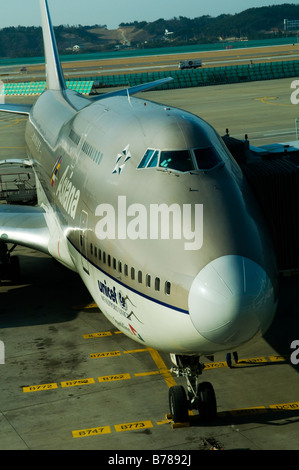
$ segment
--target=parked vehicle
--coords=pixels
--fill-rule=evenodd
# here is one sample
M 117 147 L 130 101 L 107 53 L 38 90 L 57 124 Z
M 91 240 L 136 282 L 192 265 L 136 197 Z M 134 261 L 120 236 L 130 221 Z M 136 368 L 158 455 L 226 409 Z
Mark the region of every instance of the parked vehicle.
M 179 69 L 183 70 L 183 69 L 187 68 L 190 69 L 195 68 L 202 67 L 202 60 L 200 59 L 196 59 L 194 60 L 190 60 L 180 61 L 179 65 Z

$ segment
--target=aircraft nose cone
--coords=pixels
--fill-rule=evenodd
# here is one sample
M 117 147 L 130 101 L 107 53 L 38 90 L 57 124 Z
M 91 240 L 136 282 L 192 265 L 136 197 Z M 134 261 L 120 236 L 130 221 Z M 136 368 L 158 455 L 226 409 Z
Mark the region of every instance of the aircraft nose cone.
M 248 341 L 258 333 L 266 330 L 272 321 L 275 311 L 275 296 L 272 282 L 262 267 L 250 259 L 235 255 L 228 255 L 213 260 L 201 270 L 193 281 L 189 294 L 189 313 L 194 326 L 201 335 L 214 343 L 223 345 L 229 349 Z

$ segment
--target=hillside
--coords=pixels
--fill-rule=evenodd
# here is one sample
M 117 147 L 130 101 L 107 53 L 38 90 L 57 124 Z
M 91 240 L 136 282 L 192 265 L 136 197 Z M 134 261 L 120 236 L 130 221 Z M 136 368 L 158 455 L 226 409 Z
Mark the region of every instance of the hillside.
M 293 36 L 296 32 L 285 33 L 283 19 L 299 19 L 299 5 L 291 4 L 284 4 L 273 6 L 248 9 L 238 14 L 230 15 L 224 14 L 217 17 L 203 16 L 192 19 L 183 17 L 168 19 L 159 19 L 149 23 L 145 21 L 128 23 L 121 23 L 117 30 L 108 30 L 105 25 L 77 26 L 62 25 L 54 28 L 59 48 L 61 54 L 68 54 L 72 52 L 75 45 L 80 45 L 80 52 L 96 52 L 119 49 L 126 47 L 136 48 L 161 47 L 172 45 L 178 45 L 217 42 L 231 38 L 247 37 L 249 40 L 276 37 L 282 37 L 288 34 Z M 43 48 L 41 28 L 19 26 L 16 28 L 12 27 L 0 29 L 0 57 L 18 57 L 43 56 Z M 164 34 L 167 29 L 172 34 Z

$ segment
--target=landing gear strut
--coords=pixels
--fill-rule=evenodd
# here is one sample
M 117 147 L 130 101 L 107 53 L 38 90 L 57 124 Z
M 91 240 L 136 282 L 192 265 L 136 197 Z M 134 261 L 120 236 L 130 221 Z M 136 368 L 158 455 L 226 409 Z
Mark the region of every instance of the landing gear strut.
M 179 385 L 174 386 L 169 389 L 169 400 L 170 412 L 174 422 L 186 422 L 188 419 L 188 410 L 197 410 L 199 415 L 200 420 L 206 422 L 214 420 L 216 418 L 217 410 L 216 397 L 211 383 L 207 382 L 203 382 L 199 383 L 199 377 L 202 373 L 204 366 L 199 361 L 199 356 L 191 356 L 175 355 L 171 354 L 171 359 L 175 366 L 170 371 L 178 377 L 182 376 L 186 378 L 187 382 L 187 395 L 183 386 Z
M 20 269 L 19 260 L 18 256 L 11 256 L 11 254 L 17 245 L 13 245 L 11 249 L 8 249 L 7 244 L 4 242 L 0 241 L 0 280 L 9 280 L 16 284 L 20 281 Z

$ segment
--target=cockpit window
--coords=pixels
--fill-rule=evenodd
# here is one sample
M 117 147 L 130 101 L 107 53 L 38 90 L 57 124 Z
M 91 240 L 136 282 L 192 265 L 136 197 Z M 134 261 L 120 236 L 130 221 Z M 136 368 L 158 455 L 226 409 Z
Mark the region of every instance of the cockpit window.
M 194 149 L 194 154 L 196 158 L 197 165 L 199 170 L 207 170 L 211 169 L 220 163 L 223 160 L 221 158 L 214 147 L 210 147 L 206 148 Z
M 159 152 L 157 149 L 152 155 L 152 156 L 148 164 L 148 167 L 156 167 L 158 162 Z
M 158 158 L 159 151 L 157 150 L 151 149 L 147 149 L 138 167 L 139 168 L 153 167 L 157 166 Z
M 178 171 L 179 172 L 204 171 L 210 170 L 216 167 L 220 164 L 224 164 L 223 160 L 215 147 L 211 147 L 190 149 L 188 150 L 168 150 L 161 151 L 157 149 L 147 149 L 137 168 L 140 169 L 157 167 L 161 169 Z
M 180 150 L 178 151 L 161 151 L 159 168 L 160 167 L 167 169 L 171 169 L 183 172 L 193 171 L 194 167 L 191 154 L 188 150 Z

